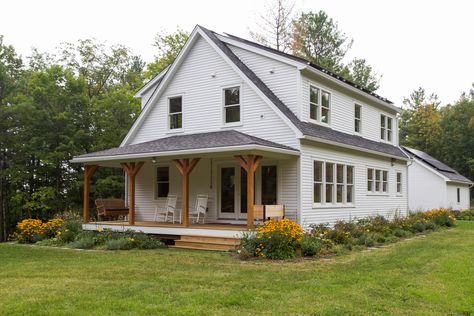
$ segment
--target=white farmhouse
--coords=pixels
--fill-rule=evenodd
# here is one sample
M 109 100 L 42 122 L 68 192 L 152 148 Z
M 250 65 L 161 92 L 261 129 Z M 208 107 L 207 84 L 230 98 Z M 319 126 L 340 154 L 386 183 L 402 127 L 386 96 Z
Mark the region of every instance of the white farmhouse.
M 470 189 L 474 183 L 445 164 L 437 160 L 424 152 L 406 147 L 402 147 L 413 160 L 408 167 L 408 194 L 409 208 L 412 210 L 427 210 L 440 207 L 451 208 L 454 210 L 469 209 L 470 205 Z
M 389 101 L 307 61 L 231 35 L 221 35 L 197 25 L 174 63 L 144 86 L 136 95 L 142 99 L 142 112 L 119 147 L 76 157 L 72 161 L 85 164 L 84 222 L 90 221 L 88 190 L 90 177 L 99 166 L 121 168 L 127 173 L 127 222 L 111 221 L 85 225 L 92 230 L 98 227 L 114 228 L 125 227 L 165 235 L 188 236 L 233 236 L 262 219 L 261 210 L 284 210 L 284 216 L 305 225 L 373 215 L 407 214 L 408 208 L 407 179 L 407 162 L 411 159 L 399 148 L 397 115 L 401 110 Z M 196 214 L 200 215 L 200 222 L 196 224 Z M 155 217 L 164 213 L 169 217 Z

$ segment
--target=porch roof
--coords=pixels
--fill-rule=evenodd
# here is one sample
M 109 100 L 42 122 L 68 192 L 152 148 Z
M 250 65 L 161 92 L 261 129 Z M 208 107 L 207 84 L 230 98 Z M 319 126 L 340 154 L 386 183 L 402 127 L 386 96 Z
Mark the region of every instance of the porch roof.
M 299 151 L 291 147 L 266 140 L 233 130 L 181 135 L 176 135 L 158 139 L 151 141 L 114 148 L 86 154 L 74 157 L 72 161 L 77 163 L 112 160 L 118 160 L 149 157 L 207 153 L 231 151 L 257 150 L 274 152 L 293 155 L 299 155 Z

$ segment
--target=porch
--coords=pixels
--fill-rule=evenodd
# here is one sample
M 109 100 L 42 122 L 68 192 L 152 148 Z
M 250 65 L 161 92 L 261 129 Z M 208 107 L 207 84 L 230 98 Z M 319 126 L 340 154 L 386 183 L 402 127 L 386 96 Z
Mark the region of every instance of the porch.
M 151 150 L 149 142 L 145 152 L 133 155 L 133 159 L 126 153 L 127 147 L 136 147 L 142 144 L 126 146 L 116 149 L 122 152 L 112 155 L 106 151 L 95 155 L 86 155 L 77 157 L 72 161 L 84 163 L 84 198 L 83 213 L 84 229 L 96 230 L 100 229 L 123 230 L 132 230 L 169 237 L 174 236 L 192 236 L 228 238 L 237 238 L 245 231 L 251 229 L 262 219 L 261 207 L 257 206 L 257 215 L 255 211 L 256 205 L 284 205 L 286 209 L 285 217 L 296 218 L 296 186 L 298 151 L 291 148 L 232 131 L 176 136 L 169 137 L 187 143 L 186 138 L 193 137 L 194 150 L 164 151 Z M 97 169 L 105 167 L 121 168 L 126 178 L 125 201 L 128 210 L 126 218 L 91 221 L 91 203 L 89 195 L 91 179 Z M 209 134 L 226 134 L 224 138 L 231 136 L 246 144 L 228 146 L 208 147 Z M 173 221 L 165 222 L 163 217 L 156 218 L 156 212 L 164 208 L 170 195 L 177 196 L 176 212 L 173 216 Z M 208 197 L 204 218 L 199 223 L 195 222 L 196 198 L 201 195 Z M 170 139 L 169 138 L 154 141 L 155 145 Z

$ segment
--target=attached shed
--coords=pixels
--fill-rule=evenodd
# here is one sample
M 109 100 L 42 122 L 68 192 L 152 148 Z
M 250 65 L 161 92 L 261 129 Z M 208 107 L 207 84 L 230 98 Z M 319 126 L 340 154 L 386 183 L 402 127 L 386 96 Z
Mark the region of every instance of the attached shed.
M 408 168 L 408 202 L 410 210 L 427 210 L 442 207 L 451 208 L 454 210 L 466 209 L 470 208 L 470 190 L 474 183 L 450 167 L 422 151 L 406 147 L 402 147 L 408 155 L 412 158 L 412 162 Z

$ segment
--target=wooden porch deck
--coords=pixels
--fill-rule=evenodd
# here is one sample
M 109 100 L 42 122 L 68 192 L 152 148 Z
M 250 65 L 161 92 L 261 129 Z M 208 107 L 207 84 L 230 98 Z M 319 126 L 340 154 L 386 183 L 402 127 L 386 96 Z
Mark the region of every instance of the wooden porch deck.
M 89 224 L 109 225 L 128 226 L 157 227 L 178 228 L 201 229 L 229 230 L 241 231 L 247 229 L 246 224 L 238 224 L 216 223 L 207 223 L 203 224 L 199 223 L 191 224 L 187 227 L 182 224 L 165 222 L 143 221 L 136 221 L 134 225 L 130 225 L 128 221 L 99 221 L 95 222 L 89 222 Z

